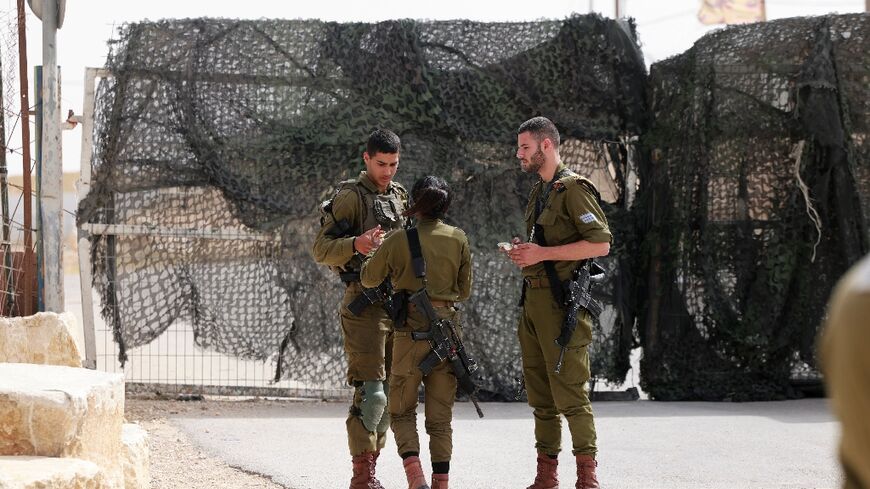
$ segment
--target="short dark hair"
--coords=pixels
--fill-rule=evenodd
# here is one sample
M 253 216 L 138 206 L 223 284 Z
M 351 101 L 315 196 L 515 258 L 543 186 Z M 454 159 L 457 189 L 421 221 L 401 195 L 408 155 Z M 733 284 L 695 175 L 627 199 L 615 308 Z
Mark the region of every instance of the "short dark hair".
M 411 206 L 404 213 L 405 216 L 411 216 L 417 214 L 427 218 L 442 218 L 446 214 L 452 200 L 452 194 L 449 186 L 445 180 L 436 176 L 425 176 L 416 181 L 411 190 Z
M 384 129 L 375 129 L 370 135 L 367 142 L 366 149 L 369 156 L 372 157 L 378 152 L 390 154 L 395 153 L 400 153 L 401 149 L 401 145 L 400 138 L 392 131 Z
M 531 133 L 538 143 L 542 142 L 545 138 L 549 138 L 553 142 L 554 149 L 558 149 L 560 144 L 560 136 L 557 128 L 550 120 L 543 116 L 539 116 L 530 119 L 522 123 L 517 131 L 517 135 L 527 132 Z

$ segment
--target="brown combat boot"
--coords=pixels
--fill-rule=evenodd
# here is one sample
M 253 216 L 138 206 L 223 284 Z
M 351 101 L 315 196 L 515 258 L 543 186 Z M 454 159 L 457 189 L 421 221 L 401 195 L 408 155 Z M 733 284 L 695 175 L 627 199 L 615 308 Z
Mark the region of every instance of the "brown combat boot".
M 372 455 L 372 462 L 370 468 L 370 474 L 369 489 L 385 489 L 375 475 L 376 469 L 377 460 L 380 454 L 380 450 L 376 450 Z
M 533 484 L 526 489 L 558 489 L 558 476 L 557 472 L 558 460 L 549 458 L 545 453 L 538 453 L 537 462 L 537 473 Z
M 404 458 L 403 464 L 407 479 L 409 489 L 430 489 L 430 486 L 427 484 L 419 457 L 415 456 Z
M 577 471 L 577 480 L 575 489 L 600 489 L 596 474 L 597 461 L 591 455 L 584 455 L 576 455 Z
M 372 452 L 366 452 L 352 458 L 353 466 L 353 476 L 350 485 L 350 489 L 383 489 L 379 482 L 373 478 L 374 468 L 374 458 Z
M 431 489 L 448 489 L 448 474 L 432 474 L 432 484 Z

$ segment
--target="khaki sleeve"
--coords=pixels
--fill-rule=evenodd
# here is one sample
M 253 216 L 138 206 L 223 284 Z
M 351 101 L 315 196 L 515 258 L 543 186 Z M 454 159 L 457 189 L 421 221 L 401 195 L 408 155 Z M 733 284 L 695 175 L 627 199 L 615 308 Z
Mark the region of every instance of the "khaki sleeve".
M 360 274 L 360 281 L 363 287 L 370 288 L 379 286 L 391 273 L 391 268 L 390 264 L 391 256 L 391 251 L 396 240 L 395 237 L 398 233 L 392 233 L 372 255 L 363 262 Z
M 340 191 L 333 200 L 333 214 L 326 216 L 313 245 L 312 254 L 317 263 L 332 266 L 341 266 L 347 263 L 354 255 L 353 243 L 356 236 L 340 237 L 329 236 L 330 232 L 337 221 L 347 220 L 351 227 L 351 233 L 357 229 L 359 217 L 359 200 L 354 191 L 348 189 Z
M 459 301 L 465 301 L 470 297 L 472 284 L 472 266 L 470 250 L 467 238 L 463 233 L 462 237 L 461 256 L 458 277 Z
M 840 443 L 840 458 L 850 477 L 859 482 L 855 487 L 870 487 L 870 466 L 866 463 L 870 458 L 870 427 L 867 423 L 867 415 L 870 411 L 870 392 L 867 388 L 870 383 L 870 324 L 866 321 L 870 313 L 870 288 L 866 289 L 856 286 L 858 282 L 857 272 L 850 272 L 836 288 L 829 305 L 829 313 L 820 343 L 820 354 L 828 395 L 834 411 L 842 423 L 842 435 Z M 864 282 L 870 282 L 866 277 Z M 848 484 L 843 487 L 853 487 Z
M 583 240 L 593 243 L 612 243 L 612 237 L 605 214 L 599 205 L 596 196 L 582 184 L 574 182 L 567 185 L 566 205 L 569 216 Z

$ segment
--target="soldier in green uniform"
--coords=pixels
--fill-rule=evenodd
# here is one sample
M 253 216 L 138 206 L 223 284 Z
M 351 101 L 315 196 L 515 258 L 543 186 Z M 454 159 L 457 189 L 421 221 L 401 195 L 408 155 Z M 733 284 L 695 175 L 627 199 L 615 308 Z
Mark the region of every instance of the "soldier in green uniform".
M 350 489 L 378 489 L 383 487 L 375 476 L 376 461 L 385 443 L 389 419 L 387 404 L 387 383 L 392 336 L 392 322 L 380 303 L 371 304 L 355 314 L 347 308 L 364 292 L 358 275 L 364 257 L 379 246 L 386 232 L 403 227 L 405 220 L 402 214 L 407 206 L 407 191 L 393 179 L 398 168 L 401 147 L 399 137 L 391 131 L 379 129 L 370 134 L 363 157 L 366 168 L 357 179 L 341 182 L 334 197 L 323 205 L 322 227 L 313 245 L 313 257 L 318 263 L 327 265 L 337 273 L 346 286 L 339 313 L 348 365 L 347 380 L 356 390 L 346 423 L 353 468 Z
M 533 408 L 537 455 L 537 476 L 529 489 L 549 489 L 558 487 L 557 472 L 557 456 L 561 448 L 561 415 L 568 421 L 577 468 L 577 488 L 599 488 L 596 473 L 596 436 L 592 410 L 586 386 L 590 373 L 587 347 L 592 341 L 592 323 L 588 310 L 579 311 L 575 330 L 565 349 L 560 372 L 555 372 L 562 349 L 554 341 L 560 334 L 565 311 L 554 296 L 562 291 L 553 291 L 551 285 L 560 286 L 585 259 L 608 255 L 612 237 L 592 182 L 573 173 L 561 162 L 559 152 L 560 137 L 555 125 L 545 117 L 534 117 L 519 126 L 517 157 L 524 172 L 537 173 L 540 177 L 531 192 L 525 216 L 530 239 L 523 244 L 517 237 L 506 252 L 514 263 L 521 268 L 523 277 L 522 310 L 517 328 L 529 405 Z M 547 266 L 555 269 L 560 284 L 550 284 Z
M 833 409 L 842 423 L 842 433 L 840 443 L 840 458 L 845 474 L 843 489 L 870 489 L 870 414 L 870 338 L 870 275 L 870 254 L 851 269 L 835 288 L 829 306 L 828 316 L 820 344 L 821 363 Z
M 472 268 L 468 241 L 463 231 L 442 222 L 451 200 L 449 187 L 442 178 L 427 176 L 415 183 L 411 197 L 412 206 L 405 214 L 416 218 L 419 244 L 426 267 L 425 282 L 415 275 L 407 231 L 396 232 L 386 238 L 381 247 L 363 264 L 361 276 L 363 286 L 375 286 L 388 277 L 396 290 L 412 293 L 425 287 L 438 316 L 453 322 L 458 330 L 458 315 L 453 303 L 468 299 L 471 290 Z M 397 448 L 402 459 L 410 489 L 429 489 L 419 458 L 420 446 L 416 422 L 416 409 L 418 402 L 418 390 L 421 383 L 425 386 L 425 429 L 430 438 L 429 445 L 432 463 L 432 489 L 447 489 L 449 467 L 452 451 L 452 410 L 457 388 L 457 380 L 447 360 L 443 360 L 425 377 L 418 366 L 431 350 L 429 341 L 412 339 L 411 332 L 429 330 L 430 325 L 422 313 L 410 303 L 405 324 L 396 324 L 389 394 L 389 406 Z

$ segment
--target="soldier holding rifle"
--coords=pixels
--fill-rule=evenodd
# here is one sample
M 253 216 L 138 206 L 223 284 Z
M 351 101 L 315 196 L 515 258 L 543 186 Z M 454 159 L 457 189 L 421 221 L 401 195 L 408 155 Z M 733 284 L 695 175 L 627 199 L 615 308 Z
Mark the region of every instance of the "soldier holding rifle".
M 517 131 L 518 149 L 516 155 L 524 172 L 537 173 L 540 177 L 531 192 L 525 216 L 529 241 L 524 243 L 515 237 L 512 243 L 501 243 L 502 249 L 522 271 L 523 285 L 518 333 L 522 353 L 523 373 L 529 403 L 534 413 L 537 456 L 537 473 L 534 483 L 527 489 L 550 489 L 558 487 L 557 456 L 561 449 L 561 415 L 568 421 L 577 468 L 576 488 L 590 489 L 599 488 L 596 473 L 596 437 L 593 414 L 586 385 L 591 373 L 587 346 L 592 342 L 592 317 L 600 312 L 600 305 L 591 299 L 590 290 L 592 282 L 603 274 L 591 259 L 609 254 L 611 236 L 605 216 L 599 204 L 598 192 L 590 181 L 571 172 L 561 161 L 559 153 L 560 136 L 554 124 L 544 117 L 535 117 L 523 123 Z

